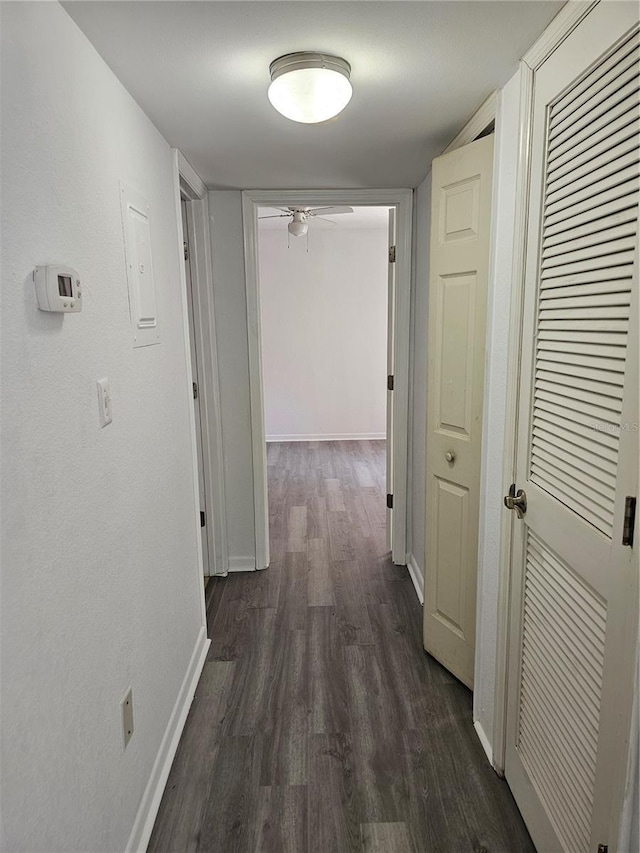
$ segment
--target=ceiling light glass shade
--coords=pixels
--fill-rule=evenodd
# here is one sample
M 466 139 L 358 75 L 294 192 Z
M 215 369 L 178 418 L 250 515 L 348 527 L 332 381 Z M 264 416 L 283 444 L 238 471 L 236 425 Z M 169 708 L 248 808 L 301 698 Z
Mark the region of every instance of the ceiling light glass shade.
M 318 123 L 333 117 L 342 111 L 350 101 L 352 94 L 352 87 L 350 81 L 350 64 L 343 59 L 324 54 L 302 52 L 285 55 L 275 60 L 270 67 L 272 81 L 268 91 L 269 100 L 276 110 L 289 119 L 303 123 Z
M 308 227 L 308 223 L 301 221 L 297 221 L 295 220 L 288 224 L 288 229 L 290 233 L 294 236 L 302 236 L 307 233 Z

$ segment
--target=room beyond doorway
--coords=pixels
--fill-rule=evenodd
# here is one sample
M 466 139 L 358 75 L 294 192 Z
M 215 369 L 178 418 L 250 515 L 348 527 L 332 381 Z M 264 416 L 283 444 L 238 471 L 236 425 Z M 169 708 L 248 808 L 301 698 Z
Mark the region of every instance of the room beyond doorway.
M 290 234 L 292 219 L 283 209 L 260 207 L 258 212 L 261 330 L 266 442 L 285 441 L 370 440 L 386 438 L 387 375 L 387 342 L 389 209 L 384 207 L 339 207 L 320 208 L 302 224 L 306 232 L 298 236 Z

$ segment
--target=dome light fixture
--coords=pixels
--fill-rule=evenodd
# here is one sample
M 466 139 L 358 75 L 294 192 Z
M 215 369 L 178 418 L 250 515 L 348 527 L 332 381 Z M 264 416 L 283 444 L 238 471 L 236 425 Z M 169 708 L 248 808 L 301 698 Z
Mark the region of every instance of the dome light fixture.
M 294 121 L 304 123 L 319 123 L 334 117 L 346 107 L 352 97 L 352 87 L 350 81 L 351 66 L 346 60 L 332 55 L 310 52 L 298 52 L 282 56 L 273 61 L 270 66 L 271 83 L 268 92 L 269 100 L 276 110 L 286 117 Z

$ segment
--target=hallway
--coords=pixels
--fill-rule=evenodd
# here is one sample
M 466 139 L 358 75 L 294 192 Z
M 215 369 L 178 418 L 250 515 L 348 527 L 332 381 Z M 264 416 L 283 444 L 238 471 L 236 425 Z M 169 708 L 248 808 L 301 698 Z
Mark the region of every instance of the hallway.
M 406 568 L 391 565 L 385 546 L 384 441 L 269 444 L 268 448 L 271 564 L 265 572 L 237 574 L 208 582 L 207 593 L 210 650 L 168 781 L 149 847 L 150 851 L 210 851 L 220 853 L 347 853 L 354 851 L 385 853 L 500 853 L 527 853 L 534 849 L 507 786 L 490 768 L 472 725 L 471 693 L 422 650 L 422 612 Z

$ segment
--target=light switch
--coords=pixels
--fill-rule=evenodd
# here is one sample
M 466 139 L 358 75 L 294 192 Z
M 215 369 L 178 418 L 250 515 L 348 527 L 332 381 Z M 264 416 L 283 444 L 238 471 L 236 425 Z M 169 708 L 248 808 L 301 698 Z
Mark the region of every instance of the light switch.
M 100 426 L 103 427 L 112 422 L 112 416 L 111 397 L 110 393 L 109 382 L 107 378 L 98 379 L 97 381 L 99 408 L 99 416 Z

